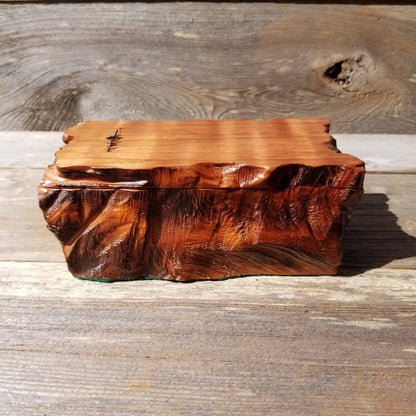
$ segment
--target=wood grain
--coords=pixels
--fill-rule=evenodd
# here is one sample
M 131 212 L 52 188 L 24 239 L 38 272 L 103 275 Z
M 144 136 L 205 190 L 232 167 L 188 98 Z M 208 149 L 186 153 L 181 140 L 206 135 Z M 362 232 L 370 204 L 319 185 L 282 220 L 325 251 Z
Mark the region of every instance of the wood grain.
M 167 282 L 148 281 L 137 291 L 137 282 L 111 285 L 84 282 L 74 285 L 67 278 L 63 264 L 39 263 L 0 263 L 2 318 L 0 326 L 3 341 L 1 350 L 0 401 L 5 415 L 30 415 L 35 411 L 47 415 L 121 415 L 140 414 L 176 415 L 225 414 L 229 415 L 276 414 L 310 415 L 311 411 L 323 415 L 369 416 L 413 415 L 416 403 L 414 398 L 416 362 L 414 334 L 416 282 L 413 271 L 374 271 L 352 278 L 298 277 L 293 280 L 283 277 L 262 277 L 180 285 Z
M 332 137 L 328 134 L 329 124 L 325 119 L 277 119 L 267 121 L 239 120 L 194 120 L 178 122 L 172 121 L 103 121 L 85 122 L 66 130 L 62 139 L 66 144 L 57 153 L 53 168 L 49 169 L 42 184 L 45 187 L 59 188 L 74 187 L 154 189 L 152 188 L 233 189 L 237 188 L 274 189 L 298 186 L 328 186 L 332 188 L 362 188 L 364 163 L 353 156 L 339 152 Z
M 334 132 L 411 133 L 415 131 L 416 62 L 413 56 L 416 49 L 416 7 L 405 5 L 235 3 L 216 4 L 208 2 L 126 3 L 29 4 L 1 4 L 0 51 L 5 59 L 0 69 L 2 89 L 0 97 L 0 129 L 62 130 L 83 120 L 130 119 L 264 119 L 294 117 L 325 117 L 331 121 Z
M 183 281 L 260 274 L 335 274 L 341 261 L 340 239 L 346 219 L 363 193 L 364 165 L 359 159 L 339 152 L 328 132 L 329 122 L 319 119 L 283 119 L 267 121 L 227 120 L 93 122 L 82 123 L 67 130 L 62 138 L 66 144 L 56 154 L 55 164 L 48 168 L 39 188 L 39 202 L 49 229 L 60 239 L 71 272 L 77 277 L 104 281 L 127 280 L 147 277 Z
M 361 191 L 348 189 L 339 190 L 326 187 L 309 188 L 295 187 L 283 191 L 273 192 L 261 190 L 223 190 L 165 189 L 157 191 L 110 190 L 53 190 L 40 188 L 40 204 L 49 228 L 61 242 L 71 272 L 78 277 L 100 280 L 127 280 L 142 277 L 152 277 L 183 281 L 199 279 L 217 279 L 226 277 L 257 274 L 335 274 L 341 261 L 341 252 L 338 245 L 346 217 L 361 195 Z

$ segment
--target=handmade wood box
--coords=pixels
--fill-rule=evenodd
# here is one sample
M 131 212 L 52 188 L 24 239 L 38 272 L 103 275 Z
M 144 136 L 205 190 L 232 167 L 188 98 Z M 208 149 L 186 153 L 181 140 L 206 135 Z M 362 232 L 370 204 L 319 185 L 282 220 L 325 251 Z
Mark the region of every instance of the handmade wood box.
M 328 132 L 329 122 L 321 119 L 289 119 L 267 121 L 225 120 L 221 121 L 201 120 L 179 122 L 169 121 L 107 121 L 82 123 L 66 131 L 63 138 L 65 145 L 56 154 L 55 163 L 48 168 L 39 187 L 40 206 L 50 229 L 61 242 L 70 271 L 77 277 L 105 281 L 125 280 L 146 277 L 183 281 L 258 274 L 335 274 L 341 261 L 340 239 L 347 216 L 363 193 L 364 163 L 355 157 L 340 153 Z

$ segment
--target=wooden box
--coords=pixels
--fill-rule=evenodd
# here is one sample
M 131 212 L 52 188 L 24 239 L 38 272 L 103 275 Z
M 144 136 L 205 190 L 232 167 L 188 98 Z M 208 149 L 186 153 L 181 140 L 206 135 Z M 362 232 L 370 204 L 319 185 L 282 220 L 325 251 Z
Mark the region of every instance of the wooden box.
M 227 120 L 220 121 L 200 120 L 179 122 L 169 121 L 117 121 L 85 122 L 66 131 L 63 138 L 65 145 L 56 154 L 55 163 L 48 168 L 39 188 L 40 205 L 49 228 L 61 240 L 70 271 L 77 277 L 105 281 L 125 280 L 146 277 L 183 281 L 258 274 L 335 274 L 341 261 L 340 239 L 347 215 L 363 193 L 364 163 L 355 157 L 340 153 L 328 132 L 329 122 L 319 119 L 289 119 L 265 121 Z

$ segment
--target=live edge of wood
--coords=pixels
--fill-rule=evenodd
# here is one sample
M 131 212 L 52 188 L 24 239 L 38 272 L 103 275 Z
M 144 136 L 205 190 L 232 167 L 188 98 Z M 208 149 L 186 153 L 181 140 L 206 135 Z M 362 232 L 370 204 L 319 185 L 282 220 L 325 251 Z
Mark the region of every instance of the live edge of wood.
M 70 271 L 77 277 L 98 280 L 125 280 L 148 277 L 182 281 L 259 274 L 335 274 L 341 261 L 341 236 L 347 217 L 363 193 L 364 165 L 359 159 L 338 152 L 334 139 L 328 134 L 329 122 L 319 119 L 289 119 L 264 121 L 232 120 L 215 121 L 205 120 L 185 121 L 86 122 L 67 130 L 63 138 L 66 145 L 57 152 L 55 163 L 48 168 L 39 189 L 40 206 L 50 229 L 61 241 Z

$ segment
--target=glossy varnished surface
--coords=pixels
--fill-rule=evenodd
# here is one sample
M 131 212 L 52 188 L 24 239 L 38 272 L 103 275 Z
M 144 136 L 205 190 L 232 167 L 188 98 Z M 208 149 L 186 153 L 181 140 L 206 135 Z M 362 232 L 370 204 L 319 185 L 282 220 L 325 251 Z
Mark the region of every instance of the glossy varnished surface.
M 328 121 L 318 120 L 227 121 L 145 122 L 89 122 L 70 128 L 64 135 L 65 146 L 56 154 L 56 163 L 49 168 L 39 189 L 40 204 L 49 228 L 61 240 L 70 271 L 77 277 L 99 280 L 126 280 L 144 277 L 152 277 L 183 281 L 257 274 L 335 274 L 341 261 L 340 237 L 347 217 L 361 195 L 364 170 L 363 162 L 351 156 L 339 153 L 328 133 Z
M 274 187 L 293 185 L 319 185 L 329 181 L 331 187 L 361 187 L 360 177 L 355 174 L 363 172 L 363 163 L 355 157 L 337 152 L 334 141 L 328 133 L 328 121 L 320 119 L 284 119 L 265 121 L 235 120 L 194 120 L 182 122 L 168 121 L 114 121 L 86 122 L 65 131 L 64 140 L 67 144 L 56 154 L 56 162 L 44 184 L 50 187 L 63 182 L 58 177 L 65 177 L 65 185 L 80 186 L 114 186 L 114 183 L 127 181 L 129 187 L 181 188 L 213 188 Z M 74 183 L 72 179 L 80 181 Z
M 50 228 L 60 240 L 71 271 L 77 277 L 104 280 L 125 280 L 148 276 L 178 281 L 221 278 L 235 276 L 259 274 L 335 274 L 341 261 L 339 241 L 346 216 L 361 195 L 360 191 L 346 189 L 341 190 L 330 188 L 311 188 L 305 191 L 301 186 L 280 191 L 272 192 L 261 190 L 217 190 L 169 189 L 156 191 L 150 190 L 40 190 L 40 204 Z

